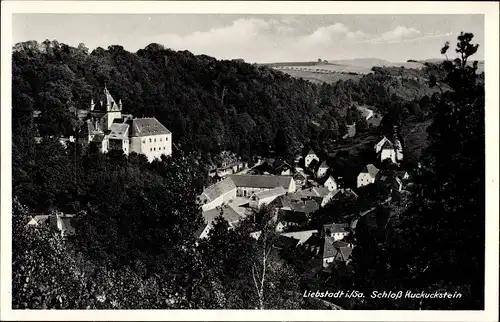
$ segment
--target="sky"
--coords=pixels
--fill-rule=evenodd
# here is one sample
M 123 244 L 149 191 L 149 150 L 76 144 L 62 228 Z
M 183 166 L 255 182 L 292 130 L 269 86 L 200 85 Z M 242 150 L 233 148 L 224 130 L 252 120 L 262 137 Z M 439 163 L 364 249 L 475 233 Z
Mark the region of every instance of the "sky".
M 376 58 L 394 62 L 403 62 L 409 59 L 421 60 L 440 57 L 440 49 L 445 41 L 450 41 L 453 49 L 458 34 L 462 31 L 474 33 L 474 42 L 481 44 L 475 59 L 484 61 L 484 15 L 432 15 L 428 14 L 410 15 L 261 15 L 199 14 L 13 14 L 13 43 L 31 40 L 42 41 L 46 39 L 55 40 L 73 46 L 83 43 L 91 50 L 99 46 L 105 48 L 111 45 L 122 45 L 126 50 L 135 52 L 151 43 L 158 43 L 175 50 L 187 50 L 196 55 L 204 54 L 221 59 L 241 58 L 250 63 L 287 62 L 294 61 L 333 60 L 367 58 Z

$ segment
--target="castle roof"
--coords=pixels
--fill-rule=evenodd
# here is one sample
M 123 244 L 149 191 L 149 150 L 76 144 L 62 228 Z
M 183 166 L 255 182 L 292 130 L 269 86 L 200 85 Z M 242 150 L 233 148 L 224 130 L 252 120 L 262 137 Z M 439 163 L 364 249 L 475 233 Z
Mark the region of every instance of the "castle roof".
M 129 125 L 125 123 L 113 123 L 110 128 L 111 133 L 110 131 L 109 138 L 112 139 L 123 139 L 127 138 L 128 131 Z
M 172 133 L 155 118 L 153 117 L 151 118 L 139 118 L 131 120 L 130 135 L 132 137 L 137 137 L 157 135 L 163 135 Z

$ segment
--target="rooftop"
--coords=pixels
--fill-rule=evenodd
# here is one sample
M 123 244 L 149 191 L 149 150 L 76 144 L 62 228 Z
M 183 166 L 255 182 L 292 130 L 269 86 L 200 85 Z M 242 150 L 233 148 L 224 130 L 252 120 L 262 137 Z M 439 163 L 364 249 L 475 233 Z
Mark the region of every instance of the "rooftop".
M 262 199 L 277 196 L 285 195 L 287 191 L 281 186 L 268 190 L 263 191 L 257 194 L 256 193 L 256 197 L 259 199 Z
M 291 237 L 292 237 L 299 240 L 299 242 L 297 243 L 301 244 L 305 242 L 307 240 L 315 233 L 317 234 L 319 232 L 316 230 L 308 230 L 304 231 L 290 232 L 281 234 L 282 236 Z
M 333 233 L 345 232 L 348 230 L 349 226 L 348 224 L 337 224 L 333 223 L 331 224 L 327 224 L 323 225 L 323 228 L 324 232 L 330 231 L 328 232 Z
M 217 208 L 206 211 L 203 212 L 203 217 L 206 223 L 208 224 L 213 223 L 218 216 L 222 213 L 222 217 L 229 223 L 235 223 L 241 220 L 240 216 L 232 207 L 228 206 L 225 206 L 221 207 L 217 207 Z
M 278 213 L 279 215 L 279 221 L 291 223 L 301 224 L 305 223 L 309 220 L 304 212 L 296 212 L 296 211 L 280 209 Z
M 377 168 L 372 164 L 368 164 L 363 170 L 362 173 L 367 173 L 373 178 L 375 178 L 376 177 L 378 172 L 379 172 L 379 169 Z
M 228 177 L 228 178 L 225 179 L 215 184 L 210 186 L 204 190 L 201 196 L 202 199 L 207 200 L 207 203 L 208 202 L 212 201 L 236 188 L 236 187 L 232 179 Z
M 123 139 L 128 137 L 127 135 L 128 133 L 129 125 L 125 123 L 113 123 L 110 128 L 111 133 L 110 131 L 109 138 L 112 139 Z
M 383 150 L 388 149 L 394 149 L 394 147 L 393 143 L 388 140 L 382 145 L 381 149 Z
M 158 119 L 154 118 L 137 118 L 131 120 L 131 124 L 130 137 L 139 137 L 146 136 L 159 135 L 170 134 L 171 132 L 157 120 Z
M 292 176 L 283 176 L 261 175 L 228 175 L 233 181 L 236 187 L 259 188 L 268 188 L 272 189 L 280 186 L 286 188 L 288 188 L 290 184 L 293 179 Z

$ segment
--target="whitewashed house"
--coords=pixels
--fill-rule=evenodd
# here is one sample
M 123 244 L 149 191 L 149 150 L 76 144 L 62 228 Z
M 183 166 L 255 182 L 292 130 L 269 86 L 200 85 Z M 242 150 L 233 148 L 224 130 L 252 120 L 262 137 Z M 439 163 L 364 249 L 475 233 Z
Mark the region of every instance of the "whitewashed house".
M 210 210 L 227 203 L 236 198 L 236 193 L 237 189 L 234 183 L 230 178 L 227 178 L 205 189 L 201 195 L 199 196 L 199 200 L 202 205 L 202 210 L 206 211 Z
M 278 197 L 286 194 L 288 192 L 281 186 L 280 186 L 273 189 L 260 192 L 253 195 L 250 198 L 249 206 L 256 209 L 268 204 L 275 200 Z
M 372 164 L 368 164 L 360 173 L 357 178 L 357 187 L 359 188 L 367 185 L 372 184 L 375 182 L 379 169 L 377 168 Z
M 335 240 L 333 241 L 341 240 L 350 233 L 348 224 L 339 224 L 331 223 L 333 224 L 329 224 L 323 225 L 323 232 L 324 236 L 333 238 Z
M 389 160 L 393 163 L 397 163 L 396 154 L 396 150 L 393 143 L 389 141 L 388 141 L 386 142 L 385 142 L 380 151 L 380 162 L 382 162 L 385 160 Z
M 323 186 L 329 190 L 330 192 L 338 189 L 338 185 L 335 179 L 331 176 L 329 176 L 327 180 L 323 183 Z
M 384 136 L 375 146 L 375 153 L 379 154 L 381 150 L 383 145 L 387 142 L 391 142 L 390 141 L 387 137 Z
M 319 179 L 325 177 L 329 169 L 328 165 L 327 165 L 326 161 L 323 161 L 318 168 L 316 173 L 316 177 Z
M 319 157 L 315 154 L 313 150 L 310 150 L 305 157 L 304 162 L 306 168 L 308 168 L 311 164 L 312 161 L 315 160 L 318 162 L 320 161 Z

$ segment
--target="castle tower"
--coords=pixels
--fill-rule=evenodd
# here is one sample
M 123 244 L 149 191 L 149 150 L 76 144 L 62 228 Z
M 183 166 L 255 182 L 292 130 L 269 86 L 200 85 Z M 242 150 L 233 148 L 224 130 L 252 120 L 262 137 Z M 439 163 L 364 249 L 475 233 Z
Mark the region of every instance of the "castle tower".
M 105 85 L 104 92 L 104 97 L 106 106 L 106 110 L 107 112 L 105 116 L 106 120 L 106 130 L 109 130 L 115 119 L 119 119 L 122 117 L 121 108 L 121 103 L 117 104 L 111 95 L 109 91 Z

